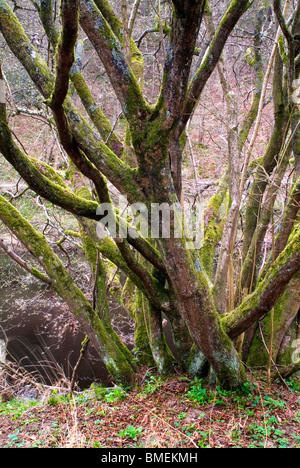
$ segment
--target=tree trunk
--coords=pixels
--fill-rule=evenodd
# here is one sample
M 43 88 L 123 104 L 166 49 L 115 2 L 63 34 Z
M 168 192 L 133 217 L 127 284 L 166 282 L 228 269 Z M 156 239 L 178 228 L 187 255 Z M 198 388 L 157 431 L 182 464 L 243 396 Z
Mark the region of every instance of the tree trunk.
M 205 273 L 201 269 L 200 265 L 196 261 L 193 265 L 191 255 L 186 250 L 180 240 L 168 239 L 164 239 L 163 243 L 166 265 L 174 296 L 178 302 L 183 317 L 193 340 L 197 346 L 202 352 L 211 365 L 221 385 L 227 388 L 239 388 L 244 382 L 246 377 L 244 368 L 236 351 L 233 344 L 223 329 L 218 315 L 215 308 Z
M 298 274 L 293 280 L 292 280 L 284 293 L 274 307 L 274 322 L 272 325 L 270 314 L 261 322 L 254 337 L 247 361 L 247 366 L 266 366 L 269 358 L 269 351 L 271 348 L 271 343 L 272 327 L 274 336 L 272 346 L 272 359 L 275 363 L 279 362 L 282 363 L 282 359 L 280 359 L 281 349 L 285 340 L 285 338 L 289 332 L 291 327 L 297 316 L 300 308 L 300 298 L 299 294 L 300 288 L 300 279 Z M 292 344 L 289 339 L 289 353 L 290 361 L 283 364 L 287 365 L 291 365 Z M 286 355 L 287 353 L 286 345 L 284 346 Z M 296 340 L 296 334 L 294 338 Z

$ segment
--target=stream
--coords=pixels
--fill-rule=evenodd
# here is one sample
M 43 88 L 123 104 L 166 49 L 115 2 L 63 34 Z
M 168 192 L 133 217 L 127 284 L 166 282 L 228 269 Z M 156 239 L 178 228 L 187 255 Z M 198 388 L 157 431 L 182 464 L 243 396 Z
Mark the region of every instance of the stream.
M 0 344 L 6 344 L 6 359 L 17 363 L 29 372 L 33 374 L 36 380 L 47 385 L 57 385 L 65 377 L 70 380 L 80 354 L 81 344 L 85 337 L 79 326 L 68 309 L 67 305 L 48 287 L 37 280 L 11 260 L 6 254 L 0 252 Z M 106 386 L 111 386 L 111 379 L 104 365 L 90 343 L 77 372 L 77 383 L 80 390 L 87 388 L 96 381 Z M 110 313 L 113 326 L 126 346 L 132 350 L 134 346 L 134 329 L 132 323 L 124 309 L 114 300 L 110 300 Z M 85 288 L 91 287 L 87 278 L 89 273 L 82 259 L 76 257 L 74 269 L 81 272 L 81 277 L 86 279 Z M 170 324 L 168 322 L 164 329 L 168 345 L 176 356 Z
M 6 345 L 7 359 L 16 362 L 35 376 L 37 380 L 48 385 L 55 385 L 65 376 L 70 379 L 75 365 L 80 354 L 81 344 L 85 336 L 80 330 L 78 324 L 73 318 L 66 305 L 60 298 L 47 287 L 22 270 L 4 254 L 0 253 L 0 338 Z M 104 385 L 110 385 L 110 378 L 103 363 L 97 355 L 90 344 L 77 373 L 78 388 L 83 389 L 89 387 L 92 382 L 99 381 Z

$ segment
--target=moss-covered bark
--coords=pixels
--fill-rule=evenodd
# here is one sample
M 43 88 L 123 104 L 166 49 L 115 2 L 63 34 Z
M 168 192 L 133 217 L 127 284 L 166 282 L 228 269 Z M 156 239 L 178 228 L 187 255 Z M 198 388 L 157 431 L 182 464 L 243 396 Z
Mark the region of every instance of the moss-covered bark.
M 213 275 L 213 271 L 215 255 L 215 250 L 217 245 L 220 241 L 222 236 L 223 222 L 218 220 L 219 212 L 227 190 L 226 184 L 221 181 L 220 186 L 217 192 L 210 200 L 206 208 L 205 213 L 205 231 L 203 244 L 200 251 L 200 259 L 204 269 L 209 277 L 212 279 Z
M 52 280 L 54 289 L 66 302 L 69 306 L 71 311 L 103 360 L 109 372 L 116 381 L 126 386 L 131 385 L 133 377 L 133 370 L 126 358 L 111 338 L 98 314 L 94 310 L 65 268 L 49 246 L 44 236 L 35 230 L 19 213 L 13 206 L 2 197 L 0 197 L 0 218 L 34 256 L 44 269 Z
M 109 76 L 113 87 L 122 107 L 124 115 L 130 124 L 135 126 L 139 120 L 139 116 L 141 112 L 148 113 L 150 109 L 142 94 L 138 83 L 133 72 L 128 64 L 118 41 L 116 37 L 105 18 L 99 9 L 95 7 L 94 2 L 82 0 L 81 3 L 81 9 L 80 24 L 93 44 Z
M 187 248 L 185 237 L 178 239 L 174 236 L 175 218 L 171 217 L 171 238 L 158 240 L 157 245 L 140 237 L 96 239 L 97 203 L 93 202 L 83 183 L 74 194 L 55 173 L 22 153 L 13 140 L 5 114 L 5 105 L 0 103 L 0 149 L 33 190 L 52 202 L 78 216 L 84 248 L 94 276 L 95 286 L 93 307 L 86 299 L 42 237 L 15 212 L 9 213 L 5 202 L 0 198 L 0 216 L 34 254 L 55 284 L 56 290 L 68 303 L 90 337 L 116 380 L 128 384 L 133 372 L 131 355 L 111 328 L 106 300 L 105 273 L 100 254 L 108 258 L 123 271 L 139 290 L 133 310 L 136 322 L 136 346 L 142 353 L 142 362 L 154 360 L 159 370 L 164 373 L 171 371 L 173 359 L 166 344 L 162 326 L 162 311 L 168 315 L 182 363 L 194 375 L 203 375 L 209 363 L 221 384 L 230 388 L 240 387 L 246 378 L 244 368 L 231 340 L 248 328 L 274 305 L 299 267 L 299 237 L 295 234 L 289 245 L 278 257 L 252 295 L 226 317 L 220 318 L 215 307 L 219 299 L 213 297 L 206 270 L 211 277 L 215 247 L 223 229 L 214 219 L 223 198 L 214 197 L 209 208 L 212 212 L 207 223 L 205 243 L 199 256 Z M 111 201 L 105 177 L 132 203 L 143 202 L 149 208 L 151 203 L 175 205 L 174 217 L 179 217 L 182 182 L 182 150 L 180 138 L 208 79 L 217 65 L 225 43 L 236 23 L 249 6 L 248 0 L 232 0 L 218 27 L 200 67 L 189 82 L 192 60 L 205 2 L 175 1 L 160 95 L 154 107 L 149 105 L 142 93 L 143 64 L 141 54 L 124 29 L 122 23 L 107 0 L 80 0 L 81 25 L 103 63 L 128 124 L 125 145 L 134 152 L 137 168 L 121 159 L 122 148 L 100 110 L 94 108 L 94 100 L 76 66 L 72 68 L 78 24 L 73 2 L 62 2 L 63 7 L 71 8 L 70 17 L 62 10 L 63 28 L 57 51 L 57 72 L 55 77 L 40 57 L 6 1 L 0 0 L 0 28 L 10 48 L 25 68 L 53 111 L 63 146 L 79 172 L 94 183 L 99 201 Z M 260 177 L 272 172 L 284 138 L 288 116 L 285 106 L 281 68 L 275 78 L 274 98 L 276 119 L 275 128 L 267 153 L 262 162 L 263 170 L 258 170 L 246 218 L 246 247 L 248 251 L 267 180 Z M 69 89 L 69 74 L 98 133 L 72 105 Z M 56 45 L 57 38 L 51 22 L 51 3 L 42 2 L 40 13 L 51 42 Z M 252 123 L 257 105 L 256 99 L 240 136 L 243 142 Z M 239 161 L 230 165 L 237 189 Z M 229 133 L 238 148 L 235 125 Z M 239 206 L 233 205 L 235 223 Z M 120 213 L 115 211 L 117 223 L 121 224 Z M 262 78 L 257 68 L 258 89 Z M 152 273 L 153 266 L 159 271 L 159 276 Z M 227 94 L 228 106 L 233 103 Z M 231 186 L 230 194 L 232 201 L 234 191 Z M 146 260 L 137 258 L 136 251 Z M 70 25 L 70 36 L 65 35 Z M 99 137 L 99 132 L 107 145 Z
M 280 351 L 284 341 L 286 341 L 285 337 L 289 334 L 289 331 L 298 314 L 300 307 L 300 298 L 299 294 L 300 288 L 300 284 L 299 273 L 289 284 L 286 290 L 277 302 L 274 308 L 274 323 L 271 322 L 271 314 L 268 314 L 266 318 L 261 322 L 261 325 L 257 331 L 250 349 L 247 365 L 252 366 L 265 366 L 268 364 L 269 354 L 265 346 L 265 344 L 270 351 L 271 348 L 271 343 L 272 327 L 274 335 L 272 345 L 272 358 L 275 363 L 279 363 L 280 357 Z M 289 352 L 290 358 L 294 350 L 291 348 L 291 343 L 289 342 L 290 347 Z M 292 364 L 291 359 L 290 362 L 286 362 L 283 364 L 288 365 Z M 286 355 L 287 353 L 286 346 L 284 346 Z
M 273 219 L 274 207 L 277 198 L 278 192 L 281 186 L 289 161 L 289 151 L 286 151 L 284 157 L 280 160 L 272 182 L 267 185 L 266 192 L 265 203 L 260 207 L 258 217 L 256 229 L 254 234 L 245 259 L 242 266 L 240 284 L 244 290 L 251 292 L 255 286 L 257 279 L 258 272 L 261 266 L 261 262 L 260 259 L 264 240 L 268 229 Z M 281 231 L 282 243 L 282 251 L 285 246 L 288 239 L 287 233 Z M 289 218 L 289 225 L 286 229 L 293 227 L 293 218 Z M 277 255 L 274 248 L 272 255 L 275 259 Z M 288 214 L 290 210 L 286 209 L 286 214 Z
M 275 305 L 285 290 L 287 286 L 294 276 L 299 272 L 300 262 L 300 232 L 298 227 L 287 246 L 281 254 L 269 268 L 264 277 L 258 283 L 254 292 L 246 297 L 241 304 L 241 305 L 224 317 L 222 321 L 229 336 L 236 338 L 251 327 L 256 321 L 264 317 Z
M 174 296 L 180 304 L 180 308 L 190 334 L 195 343 L 205 356 L 211 365 L 215 372 L 219 381 L 224 387 L 233 388 L 239 387 L 245 381 L 245 371 L 231 341 L 224 331 L 214 305 L 208 282 L 204 271 L 202 271 L 199 260 L 193 263 L 192 256 L 188 254 L 181 240 L 165 239 L 163 243 L 165 258 L 172 287 Z
M 161 374 L 166 375 L 173 373 L 173 365 L 175 360 L 166 342 L 162 322 L 162 316 L 160 311 L 154 307 L 146 300 L 142 297 L 142 307 L 144 318 L 144 322 L 146 327 L 149 344 L 152 354 L 153 358 L 158 370 Z
M 145 322 L 143 303 L 143 296 L 141 292 L 128 277 L 122 291 L 122 301 L 131 317 L 134 321 L 135 326 L 134 343 L 134 353 L 139 365 L 146 365 L 151 367 L 155 365 L 148 337 L 147 328 Z
M 65 111 L 70 129 L 74 134 L 77 143 L 91 161 L 121 192 L 127 194 L 130 201 L 133 202 L 144 199 L 143 192 L 134 181 L 135 179 L 135 171 L 125 164 L 103 143 L 99 141 L 99 137 L 90 126 L 80 113 L 76 111 L 67 97 L 65 104 Z M 16 16 L 5 0 L 2 0 L 0 4 L 0 29 L 11 50 L 21 63 L 45 99 L 50 99 L 54 90 L 55 82 L 55 78 L 25 33 Z M 42 187 L 38 187 L 39 178 L 36 178 L 35 190 L 41 194 Z M 19 165 L 17 169 L 23 177 L 22 165 Z M 95 210 L 93 216 L 86 213 L 87 217 L 95 218 Z M 84 215 L 83 209 L 81 214 Z M 140 90 L 136 91 L 140 94 Z M 134 96 L 131 97 L 135 100 Z

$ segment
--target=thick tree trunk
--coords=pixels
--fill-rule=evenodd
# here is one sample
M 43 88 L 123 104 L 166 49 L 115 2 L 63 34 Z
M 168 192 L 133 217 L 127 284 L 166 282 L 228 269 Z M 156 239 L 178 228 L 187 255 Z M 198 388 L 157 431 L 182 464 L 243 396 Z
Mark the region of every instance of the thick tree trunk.
M 172 286 L 174 296 L 175 296 L 191 336 L 196 345 L 202 352 L 211 365 L 221 385 L 227 388 L 236 388 L 241 386 L 244 382 L 246 377 L 244 368 L 236 351 L 233 344 L 223 329 L 218 315 L 215 308 L 205 272 L 201 271 L 200 262 L 196 260 L 193 265 L 192 255 L 187 252 L 181 240 L 176 239 L 163 239 L 160 243 L 165 255 L 165 263 Z
M 148 209 L 153 203 L 171 205 L 176 209 L 172 219 L 170 236 L 148 242 L 143 238 L 96 240 L 91 232 L 97 219 L 97 204 L 82 194 L 77 197 L 54 171 L 49 179 L 40 162 L 34 162 L 19 150 L 9 129 L 3 101 L 0 104 L 0 150 L 35 192 L 79 217 L 82 228 L 82 239 L 95 279 L 93 307 L 68 274 L 45 240 L 0 196 L 0 216 L 42 265 L 56 290 L 65 300 L 88 335 L 116 381 L 129 386 L 133 373 L 132 357 L 110 325 L 105 290 L 104 272 L 100 271 L 99 251 L 115 261 L 140 290 L 135 312 L 136 339 L 143 353 L 147 353 L 147 345 L 160 372 L 170 372 L 173 359 L 166 344 L 162 325 L 162 311 L 169 315 L 175 341 L 183 365 L 194 375 L 204 375 L 210 365 L 220 384 L 227 388 L 238 388 L 245 382 L 245 370 L 232 341 L 269 312 L 299 269 L 299 232 L 287 247 L 279 245 L 278 257 L 252 295 L 247 296 L 241 305 L 222 318 L 217 311 L 225 311 L 224 294 L 228 269 L 231 259 L 242 193 L 239 191 L 239 150 L 235 101 L 228 94 L 230 173 L 230 194 L 233 202 L 225 225 L 214 297 L 200 259 L 208 250 L 209 257 L 205 263 L 212 274 L 213 252 L 204 248 L 200 255 L 188 249 L 184 234 L 179 240 L 174 235 L 175 219 L 181 217 L 180 204 L 182 202 L 182 152 L 180 137 L 194 111 L 202 91 L 219 60 L 226 41 L 238 20 L 250 5 L 248 0 L 232 0 L 216 31 L 211 32 L 211 42 L 196 73 L 190 76 L 195 45 L 199 34 L 205 4 L 204 0 L 174 0 L 168 48 L 166 53 L 161 93 L 155 106 L 150 106 L 142 94 L 142 56 L 129 36 L 126 14 L 124 10 L 124 25 L 115 14 L 107 0 L 62 1 L 62 33 L 59 41 L 53 24 L 47 23 L 50 9 L 42 1 L 41 16 L 52 45 L 58 43 L 57 72 L 55 77 L 37 52 L 5 0 L 0 1 L 0 28 L 11 49 L 25 68 L 54 113 L 63 148 L 81 173 L 94 183 L 100 201 L 110 201 L 105 179 L 106 176 L 119 192 L 127 196 L 130 203 L 143 202 Z M 80 23 L 103 63 L 127 121 L 127 145 L 133 145 L 137 167 L 131 167 L 119 157 L 124 153 L 124 145 L 111 133 L 112 130 L 99 111 L 96 115 L 92 109 L 95 103 L 92 95 L 86 93 L 86 84 L 73 66 L 80 4 Z M 274 83 L 275 124 L 273 134 L 261 168 L 258 169 L 246 215 L 244 259 L 249 251 L 269 176 L 278 160 L 288 130 L 289 116 L 286 110 L 283 86 L 283 65 L 278 53 Z M 69 78 L 72 80 L 88 113 L 106 144 L 104 144 L 94 130 L 72 106 L 68 95 Z M 288 295 L 280 298 L 285 307 L 293 310 L 287 321 L 293 320 L 298 303 L 288 302 Z M 164 277 L 162 283 L 151 273 L 154 265 Z M 278 314 L 282 331 L 287 327 L 285 314 Z M 277 352 L 283 341 L 281 334 L 272 347 Z M 286 226 L 285 237 L 291 234 L 294 222 Z M 205 248 L 210 242 L 210 228 L 216 228 L 209 223 Z M 295 205 L 291 205 L 293 221 L 296 219 Z M 131 247 L 144 256 L 141 262 Z M 220 235 L 219 231 L 212 242 L 214 248 Z M 242 139 L 251 128 L 242 128 Z

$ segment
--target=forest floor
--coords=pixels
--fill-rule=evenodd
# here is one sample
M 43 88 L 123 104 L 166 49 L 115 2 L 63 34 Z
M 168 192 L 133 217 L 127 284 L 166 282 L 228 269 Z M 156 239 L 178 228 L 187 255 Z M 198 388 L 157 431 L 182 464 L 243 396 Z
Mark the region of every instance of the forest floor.
M 57 390 L 52 390 L 41 400 L 12 400 L 0 404 L 0 448 L 123 448 L 251 448 L 300 448 L 300 390 L 299 381 L 295 380 L 268 385 L 264 374 L 252 376 L 242 392 L 227 392 L 218 388 L 207 387 L 202 381 L 193 381 L 179 376 L 166 379 L 147 373 L 142 382 L 134 391 L 126 392 L 118 387 L 107 389 L 94 385 L 89 389 L 72 396 L 60 396 Z

